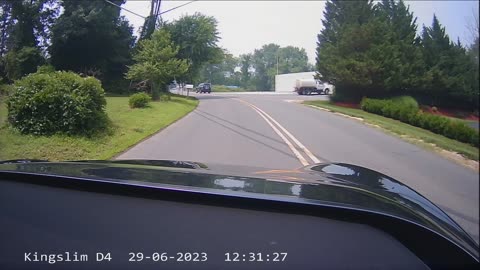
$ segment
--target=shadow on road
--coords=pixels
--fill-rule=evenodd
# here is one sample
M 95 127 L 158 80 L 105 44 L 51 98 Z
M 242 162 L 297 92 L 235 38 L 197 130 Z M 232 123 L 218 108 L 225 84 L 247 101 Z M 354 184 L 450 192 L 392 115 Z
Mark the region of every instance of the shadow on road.
M 213 119 L 212 120 L 213 117 L 209 114 L 202 111 L 196 110 L 194 113 L 204 118 L 225 128 L 241 136 L 271 149 L 286 156 L 290 157 L 296 160 L 297 160 L 296 156 L 287 152 L 281 150 L 269 145 L 243 133 L 236 130 L 224 124 Z M 264 135 L 262 135 L 249 129 L 233 124 L 234 125 L 240 128 L 254 133 L 263 137 L 267 138 L 276 142 L 284 143 Z M 231 123 L 231 122 L 218 118 L 229 123 Z M 219 117 L 214 117 L 217 118 Z
M 243 130 L 248 131 L 257 135 L 273 141 L 283 144 L 284 142 L 280 140 L 275 139 L 260 133 L 256 131 L 242 126 L 234 123 L 230 121 L 226 120 L 222 118 L 209 113 L 201 110 L 196 110 L 211 117 L 227 123 L 231 125 L 235 126 Z

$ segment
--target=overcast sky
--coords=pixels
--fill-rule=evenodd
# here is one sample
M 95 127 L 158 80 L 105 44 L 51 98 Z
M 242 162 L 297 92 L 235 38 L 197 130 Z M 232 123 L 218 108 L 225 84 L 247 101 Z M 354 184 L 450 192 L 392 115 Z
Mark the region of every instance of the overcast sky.
M 218 22 L 219 35 L 221 39 L 219 45 L 227 50 L 235 56 L 245 53 L 249 53 L 265 44 L 274 43 L 284 46 L 290 45 L 305 48 L 311 63 L 315 61 L 316 38 L 321 29 L 325 1 L 211 1 L 201 0 L 179 8 L 162 15 L 164 20 L 172 21 L 186 14 L 190 15 L 196 12 L 215 17 Z M 424 24 L 430 27 L 434 12 L 452 40 L 456 40 L 458 36 L 462 43 L 471 43 L 471 35 L 466 25 L 469 20 L 471 21 L 474 13 L 478 14 L 479 1 L 440 1 L 405 1 L 417 18 L 419 32 Z M 149 14 L 150 1 L 128 0 L 123 7 L 144 16 Z M 143 25 L 144 19 L 122 10 L 122 15 L 126 16 L 135 29 L 135 33 L 138 37 L 138 29 Z M 163 0 L 161 6 L 161 11 L 165 11 L 189 1 Z

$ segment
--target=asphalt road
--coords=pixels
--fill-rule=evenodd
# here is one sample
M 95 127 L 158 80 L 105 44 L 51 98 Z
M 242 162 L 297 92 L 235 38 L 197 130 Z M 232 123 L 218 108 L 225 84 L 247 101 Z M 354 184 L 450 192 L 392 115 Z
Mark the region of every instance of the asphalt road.
M 119 156 L 118 159 L 169 159 L 233 165 L 242 165 L 278 169 L 292 169 L 316 162 L 341 162 L 355 164 L 376 170 L 390 176 L 412 187 L 444 210 L 478 241 L 479 237 L 479 179 L 476 172 L 414 145 L 357 121 L 296 103 L 299 99 L 324 99 L 324 96 L 299 96 L 291 94 L 278 95 L 266 94 L 227 94 L 213 93 L 197 95 L 201 102 L 196 110 L 164 130 Z

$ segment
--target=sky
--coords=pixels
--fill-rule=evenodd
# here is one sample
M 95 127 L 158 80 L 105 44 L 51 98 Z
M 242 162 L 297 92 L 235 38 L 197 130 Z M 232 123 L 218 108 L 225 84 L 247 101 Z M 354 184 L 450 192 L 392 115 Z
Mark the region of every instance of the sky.
M 196 12 L 215 17 L 218 22 L 218 28 L 220 39 L 219 46 L 226 49 L 235 56 L 246 53 L 250 53 L 268 43 L 275 43 L 281 46 L 292 46 L 305 48 L 310 62 L 314 64 L 317 35 L 322 28 L 322 23 L 325 1 L 216 1 L 200 0 L 163 14 L 162 18 L 167 21 L 173 21 L 184 15 L 190 15 Z M 430 26 L 434 12 L 452 40 L 456 41 L 458 36 L 463 44 L 469 44 L 473 41 L 467 26 L 468 22 L 473 20 L 473 13 L 478 14 L 479 4 L 478 0 L 462 1 L 420 1 L 405 1 L 417 18 L 418 30 L 420 34 L 423 25 Z M 150 8 L 150 1 L 134 0 L 128 0 L 122 7 L 144 16 L 148 16 Z M 144 19 L 122 10 L 122 15 L 126 16 L 129 21 L 134 27 L 136 36 L 138 36 L 138 29 L 143 25 Z M 161 4 L 161 12 L 181 5 L 190 1 L 163 0 Z

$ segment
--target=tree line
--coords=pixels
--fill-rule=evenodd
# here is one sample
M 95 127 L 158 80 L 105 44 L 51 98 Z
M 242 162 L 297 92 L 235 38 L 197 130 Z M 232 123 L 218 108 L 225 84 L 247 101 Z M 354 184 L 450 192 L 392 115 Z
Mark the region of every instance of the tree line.
M 348 1 L 328 0 L 324 11 L 323 28 L 318 36 L 316 66 L 318 78 L 336 85 L 334 99 L 346 101 L 358 101 L 363 97 L 386 97 L 400 95 L 411 95 L 418 99 L 422 104 L 438 106 L 478 110 L 479 87 L 478 42 L 478 30 L 473 45 L 467 47 L 458 40 L 452 41 L 435 15 L 431 26 L 423 28 L 421 34 L 417 34 L 416 18 L 402 0 L 383 0 L 375 4 L 370 0 Z
M 291 46 L 284 47 L 274 44 L 267 44 L 251 53 L 235 57 L 218 46 L 219 37 L 216 18 L 198 13 L 183 16 L 177 20 L 170 22 L 162 21 L 158 14 L 161 1 L 152 0 L 150 13 L 147 17 L 137 39 L 131 26 L 125 17 L 120 15 L 121 7 L 127 0 L 113 0 L 109 2 L 102 0 L 31 0 L 27 1 L 9 0 L 0 0 L 0 75 L 3 83 L 9 83 L 37 70 L 37 66 L 50 65 L 52 69 L 73 71 L 85 76 L 93 76 L 100 79 L 105 90 L 109 92 L 124 92 L 132 87 L 132 82 L 156 92 L 164 90 L 166 85 L 173 81 L 197 84 L 208 80 L 216 84 L 235 85 L 254 90 L 273 90 L 274 75 L 293 72 L 312 71 L 314 66 L 309 64 L 307 55 L 304 49 Z
M 69 70 L 87 76 L 93 76 L 100 79 L 105 90 L 109 92 L 126 91 L 131 85 L 131 79 L 138 81 L 148 81 L 153 76 L 138 77 L 140 67 L 151 69 L 146 73 L 157 73 L 154 81 L 148 82 L 150 86 L 154 85 L 160 92 L 171 80 L 190 81 L 198 80 L 201 68 L 207 63 L 223 57 L 222 50 L 217 44 L 218 40 L 217 21 L 212 17 L 197 13 L 193 15 L 186 15 L 172 22 L 163 21 L 155 16 L 159 9 L 160 1 L 152 0 L 152 12 L 146 19 L 138 40 L 134 35 L 133 28 L 125 17 L 120 15 L 121 7 L 127 0 L 31 0 L 27 1 L 7 0 L 0 0 L 0 75 L 3 83 L 9 83 L 37 70 L 39 66 L 50 65 L 57 70 Z M 164 56 L 179 60 L 174 65 L 181 63 L 182 67 L 175 67 L 178 73 L 167 72 L 165 67 L 158 66 L 164 59 L 160 57 L 154 67 L 149 67 L 147 62 L 158 55 L 150 55 L 150 59 L 145 58 L 148 52 L 142 51 L 153 46 L 161 46 L 156 48 Z M 162 29 L 162 33 L 155 35 L 155 41 L 148 43 L 158 29 Z M 163 72 L 161 81 L 159 79 L 159 71 Z M 130 70 L 136 68 L 136 72 Z
M 308 62 L 308 57 L 305 49 L 292 46 L 281 47 L 280 45 L 272 43 L 265 45 L 251 53 L 245 54 L 235 57 L 227 52 L 224 52 L 224 57 L 220 62 L 212 63 L 204 66 L 202 73 L 202 80 L 211 82 L 215 84 L 240 86 L 246 89 L 261 91 L 269 91 L 274 89 L 274 81 L 275 75 L 280 74 L 313 71 L 315 67 Z

